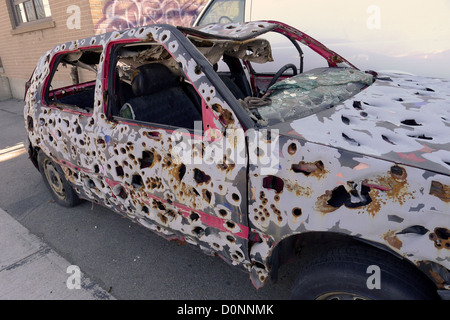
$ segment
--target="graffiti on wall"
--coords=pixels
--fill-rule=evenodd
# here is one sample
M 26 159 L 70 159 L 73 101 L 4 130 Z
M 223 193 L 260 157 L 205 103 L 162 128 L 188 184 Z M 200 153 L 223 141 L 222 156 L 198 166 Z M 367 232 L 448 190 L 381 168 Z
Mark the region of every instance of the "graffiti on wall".
M 157 23 L 161 24 L 165 23 L 184 26 L 191 26 L 207 2 L 206 0 L 165 0 L 161 1 L 155 0 L 108 0 L 103 7 L 103 17 L 96 23 L 96 34 L 147 25 Z

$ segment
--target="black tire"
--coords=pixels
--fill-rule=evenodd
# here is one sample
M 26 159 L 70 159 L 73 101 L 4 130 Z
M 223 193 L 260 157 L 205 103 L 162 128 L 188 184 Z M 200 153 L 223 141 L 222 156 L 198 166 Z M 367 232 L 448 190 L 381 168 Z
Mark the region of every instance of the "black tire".
M 417 269 L 409 263 L 401 260 L 388 252 L 358 243 L 351 243 L 347 245 L 320 248 L 308 257 L 302 257 L 307 260 L 300 266 L 300 274 L 292 289 L 291 298 L 295 300 L 362 300 L 366 299 L 375 300 L 423 300 L 438 299 L 435 286 Z M 375 274 L 379 275 L 378 280 L 379 288 L 373 287 L 376 283 Z M 379 267 L 378 271 L 371 269 Z
M 61 168 L 41 150 L 40 150 L 38 154 L 38 162 L 39 170 L 42 176 L 47 187 L 50 191 L 53 199 L 59 204 L 66 207 L 73 207 L 77 205 L 82 202 L 74 190 L 67 181 Z

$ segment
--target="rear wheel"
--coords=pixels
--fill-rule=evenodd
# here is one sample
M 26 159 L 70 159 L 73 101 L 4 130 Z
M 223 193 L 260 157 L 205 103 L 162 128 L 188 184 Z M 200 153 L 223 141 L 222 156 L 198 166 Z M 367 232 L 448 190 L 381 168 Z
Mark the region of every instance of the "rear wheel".
M 357 243 L 352 243 L 347 245 L 322 248 L 308 258 L 301 265 L 300 274 L 292 288 L 291 299 L 306 300 L 419 300 L 438 299 L 435 286 L 419 271 L 415 267 L 387 252 Z
M 67 207 L 71 207 L 75 206 L 81 202 L 81 200 L 65 178 L 64 174 L 61 168 L 41 150 L 38 154 L 38 162 L 39 170 L 44 179 L 46 185 L 50 191 L 54 200 L 59 204 Z

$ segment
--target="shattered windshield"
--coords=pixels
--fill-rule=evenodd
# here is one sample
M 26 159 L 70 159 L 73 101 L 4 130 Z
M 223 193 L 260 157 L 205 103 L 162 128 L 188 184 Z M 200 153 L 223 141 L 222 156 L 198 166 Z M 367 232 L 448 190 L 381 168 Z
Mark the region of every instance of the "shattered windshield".
M 263 99 L 253 100 L 249 99 L 242 103 L 245 108 L 250 111 L 252 116 L 259 124 L 264 126 L 295 119 L 302 118 L 328 108 L 330 108 L 341 102 L 346 100 L 358 93 L 363 89 L 373 83 L 373 76 L 364 72 L 351 68 L 320 68 L 303 73 L 278 82 L 270 87 Z

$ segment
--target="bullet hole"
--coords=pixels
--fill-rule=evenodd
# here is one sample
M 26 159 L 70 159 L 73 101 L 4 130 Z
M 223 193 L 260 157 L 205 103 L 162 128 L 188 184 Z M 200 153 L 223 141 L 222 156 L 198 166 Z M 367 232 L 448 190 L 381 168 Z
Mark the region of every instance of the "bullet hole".
M 153 204 L 156 205 L 154 206 L 160 210 L 165 211 L 166 209 L 166 208 L 162 202 L 155 200 L 154 200 Z
M 99 166 L 100 165 L 96 164 L 94 166 L 94 171 L 95 173 L 99 173 L 100 171 Z
M 203 190 L 203 196 L 208 203 L 212 202 L 211 201 L 211 192 L 208 190 Z
M 295 143 L 291 143 L 288 147 L 288 152 L 290 155 L 294 155 L 296 153 L 297 149 L 297 145 Z
M 432 181 L 431 184 L 430 191 L 430 195 L 433 195 L 439 198 L 443 201 L 448 202 L 450 201 L 450 186 L 446 185 L 443 184 L 437 181 Z
M 168 218 L 161 214 L 158 214 L 159 219 L 160 219 L 163 224 L 167 224 L 168 220 Z
M 232 257 L 236 260 L 240 260 L 245 257 L 243 256 L 242 252 L 238 251 L 235 251 L 232 255 Z
M 232 195 L 232 199 L 237 202 L 241 199 L 240 198 L 238 194 L 234 193 Z
M 227 216 L 227 211 L 224 209 L 220 209 L 219 212 L 220 216 L 225 217 Z
M 126 199 L 127 198 L 127 194 L 125 189 L 121 186 L 120 185 L 116 185 L 113 190 L 114 194 L 118 197 L 122 199 Z
M 349 143 L 352 145 L 359 146 L 361 145 L 355 140 L 356 139 L 351 138 L 344 133 L 342 133 L 342 137 Z
M 284 182 L 281 178 L 274 176 L 268 176 L 263 179 L 263 187 L 268 189 L 272 189 L 279 193 L 283 190 L 284 186 Z
M 235 238 L 233 236 L 229 235 L 227 235 L 226 238 L 230 243 L 234 243 L 235 242 Z
M 308 176 L 308 175 L 317 171 L 323 171 L 324 169 L 324 165 L 322 161 L 317 161 L 314 163 L 307 163 L 302 161 L 298 164 L 292 164 L 291 169 L 296 173 L 302 173 Z
M 76 133 L 79 134 L 83 133 L 82 132 L 82 130 L 80 126 L 78 124 L 76 128 Z
M 231 221 L 227 221 L 226 224 L 226 226 L 230 229 L 234 229 L 235 227 L 235 223 Z
M 191 221 L 198 221 L 200 217 L 199 214 L 198 214 L 194 212 L 192 212 L 189 217 Z
M 226 127 L 230 124 L 234 123 L 234 120 L 233 116 L 229 110 L 223 110 L 219 117 L 219 121 L 221 122 L 224 127 Z
M 443 228 L 436 228 L 434 231 L 438 238 L 442 239 L 447 240 L 450 238 L 450 230 Z
M 201 227 L 196 227 L 191 231 L 198 237 L 200 237 L 204 235 L 205 234 L 205 230 Z
M 403 169 L 403 168 L 396 165 L 390 168 L 390 172 L 393 177 L 397 179 L 405 179 L 407 176 L 406 170 Z
M 194 180 L 198 183 L 204 183 L 204 182 L 208 183 L 211 179 L 211 177 L 210 176 L 206 174 L 202 171 L 196 168 L 194 170 Z
M 120 150 L 121 153 L 123 154 L 127 153 L 126 152 L 125 148 L 121 147 Z
M 93 180 L 92 179 L 88 179 L 86 183 L 87 187 L 90 188 L 95 188 L 96 186 Z
M 354 188 L 348 193 L 345 187 L 341 185 L 333 190 L 331 193 L 331 196 L 327 202 L 327 204 L 335 208 L 339 208 L 343 205 L 348 208 L 356 208 L 367 205 L 373 201 L 369 195 L 370 188 L 361 184 L 361 190 L 359 191 Z
M 383 135 L 382 134 L 382 139 L 387 142 L 393 145 L 394 145 L 396 144 L 392 142 L 387 136 Z
M 302 215 L 302 210 L 299 208 L 295 208 L 292 210 L 292 214 L 296 217 L 298 217 Z
M 144 186 L 144 183 L 142 177 L 138 174 L 136 174 L 132 176 L 132 180 L 131 184 L 136 188 L 139 188 Z
M 415 121 L 417 120 L 412 119 L 408 119 L 400 122 L 402 123 L 402 124 L 410 126 L 422 126 L 422 124 L 419 124 Z
M 450 239 L 449 241 L 450 235 L 450 230 L 449 230 L 445 228 L 434 228 L 434 233 L 430 233 L 429 238 L 430 240 L 434 241 L 435 247 L 439 249 L 443 248 L 444 247 L 449 250 L 450 246 Z
M 117 176 L 123 177 L 124 175 L 124 171 L 122 167 L 123 166 L 116 166 L 116 172 Z
M 49 134 L 48 137 L 49 141 L 52 142 L 53 142 L 53 138 L 51 134 Z
M 213 104 L 211 107 L 213 111 L 218 112 L 220 112 L 222 110 L 222 106 L 218 104 Z
M 144 132 L 143 135 L 148 138 L 159 141 L 160 139 L 161 141 L 161 134 L 159 132 L 151 131 L 149 132 Z
M 200 66 L 198 65 L 196 65 L 194 69 L 195 74 L 200 75 L 202 72 L 202 70 Z
M 425 90 L 429 92 L 434 92 L 436 91 L 430 88 L 426 88 Z
M 142 156 L 143 157 L 139 158 L 140 169 L 151 167 L 153 163 L 154 159 L 154 154 L 150 151 L 144 151 L 142 152 Z
M 27 116 L 27 123 L 28 129 L 29 131 L 33 131 L 34 126 L 33 119 L 31 116 Z
M 350 123 L 350 122 L 349 118 L 345 117 L 346 116 L 341 116 L 341 119 L 344 124 L 349 125 Z
M 179 167 L 178 172 L 178 179 L 180 182 L 183 178 L 186 172 L 186 166 L 183 164 L 182 163 Z
M 354 101 L 353 104 L 353 108 L 355 108 L 357 110 L 363 110 L 361 106 L 361 104 L 362 106 L 361 101 Z
M 417 225 L 413 226 L 406 228 L 396 234 L 410 234 L 410 233 L 422 235 L 423 235 L 430 231 L 429 230 L 422 226 Z
M 408 135 L 409 137 L 417 139 L 426 140 L 433 140 L 433 138 L 425 135 L 423 134 L 421 135 Z

